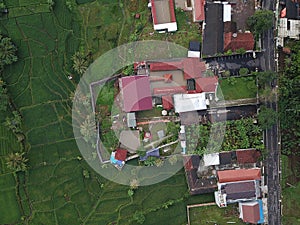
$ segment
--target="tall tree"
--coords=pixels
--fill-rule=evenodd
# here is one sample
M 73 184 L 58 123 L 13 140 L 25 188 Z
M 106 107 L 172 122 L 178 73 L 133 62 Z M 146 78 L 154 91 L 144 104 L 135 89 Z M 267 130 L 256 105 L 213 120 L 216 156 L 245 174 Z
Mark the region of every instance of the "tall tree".
M 22 152 L 22 153 L 17 152 L 15 153 L 10 153 L 7 157 L 7 161 L 6 163 L 8 168 L 14 170 L 14 172 L 25 171 L 27 170 L 27 165 L 28 159 L 23 155 L 26 153 Z
M 88 67 L 90 62 L 89 56 L 84 54 L 85 53 L 79 52 L 77 52 L 72 56 L 73 66 L 74 71 L 80 75 L 84 74 Z
M 266 106 L 261 106 L 260 111 L 258 115 L 258 120 L 259 124 L 262 129 L 268 129 L 273 125 L 276 123 L 277 119 L 277 113 L 273 109 L 265 107 Z
M 248 18 L 247 22 L 249 26 L 251 31 L 255 34 L 256 38 L 265 31 L 272 28 L 273 24 L 274 14 L 273 16 L 273 11 L 267 10 L 257 10 L 252 16 Z
M 8 37 L 4 37 L 4 36 L 0 34 L 0 69 L 3 69 L 4 66 L 7 65 L 11 64 L 17 61 L 17 59 L 18 59 L 16 54 L 17 50 L 17 48 L 11 40 L 12 39 Z

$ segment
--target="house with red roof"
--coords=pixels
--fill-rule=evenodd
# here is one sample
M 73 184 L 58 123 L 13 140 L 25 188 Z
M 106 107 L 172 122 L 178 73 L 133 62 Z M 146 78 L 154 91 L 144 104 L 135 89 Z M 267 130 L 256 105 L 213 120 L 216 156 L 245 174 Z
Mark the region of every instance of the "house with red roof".
M 216 204 L 220 207 L 225 207 L 229 204 L 239 202 L 254 200 L 256 200 L 261 197 L 260 180 L 261 182 L 261 172 L 260 168 L 256 168 L 252 169 L 245 169 L 227 170 L 217 171 L 218 185 L 218 191 L 215 192 L 215 198 Z
M 193 12 L 193 22 L 201 22 L 205 20 L 205 8 L 204 10 L 205 4 L 205 0 L 191 0 Z
M 252 169 L 245 169 L 227 170 L 217 171 L 218 181 L 220 183 L 234 182 L 250 180 L 260 180 L 261 178 L 261 169 L 259 168 L 256 168 Z
M 239 205 L 239 209 L 240 215 L 239 217 L 244 221 L 242 222 L 253 224 L 260 224 L 264 223 L 264 219 L 263 206 L 262 200 L 255 200 L 257 201 L 245 202 L 240 202 Z
M 121 102 L 123 103 L 122 107 L 125 112 L 132 112 L 148 110 L 152 109 L 152 98 L 150 88 L 150 82 L 149 77 L 145 75 L 140 75 L 142 76 L 129 76 L 123 77 L 119 79 L 119 84 L 121 97 L 123 101 Z
M 150 0 L 149 7 L 151 7 L 152 16 L 154 28 L 154 30 L 161 32 L 173 32 L 177 31 L 177 24 L 176 20 L 175 11 L 174 0 Z
M 253 34 L 249 32 L 245 33 L 235 33 L 229 32 L 224 34 L 224 52 L 226 52 L 229 50 L 235 51 L 242 48 L 246 50 L 246 51 L 255 49 L 254 48 L 254 46 L 255 42 Z

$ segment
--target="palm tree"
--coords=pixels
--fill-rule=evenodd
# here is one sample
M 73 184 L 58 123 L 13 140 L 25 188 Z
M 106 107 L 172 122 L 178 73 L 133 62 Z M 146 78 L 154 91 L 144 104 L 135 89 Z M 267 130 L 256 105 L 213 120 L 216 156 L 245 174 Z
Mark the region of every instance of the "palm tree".
M 12 64 L 12 63 L 17 61 L 17 55 L 16 57 L 17 48 L 13 43 L 9 37 L 3 37 L 0 33 L 0 67 L 2 67 L 6 65 Z
M 7 161 L 6 163 L 8 168 L 14 170 L 16 172 L 22 171 L 26 171 L 27 169 L 27 165 L 28 159 L 23 155 L 26 153 L 22 152 L 22 153 L 17 152 L 15 153 L 10 153 L 7 157 Z
M 96 136 L 96 126 L 95 122 L 90 114 L 85 120 L 80 127 L 80 132 L 83 136 L 84 140 L 87 142 L 92 141 Z
M 84 73 L 87 69 L 89 65 L 89 61 L 87 55 L 86 57 L 83 53 L 79 52 L 76 52 L 72 57 L 73 63 L 73 67 L 74 71 L 78 73 L 80 75 L 84 74 Z
M 136 179 L 134 179 L 130 181 L 130 189 L 133 190 L 138 189 L 139 185 L 139 181 Z

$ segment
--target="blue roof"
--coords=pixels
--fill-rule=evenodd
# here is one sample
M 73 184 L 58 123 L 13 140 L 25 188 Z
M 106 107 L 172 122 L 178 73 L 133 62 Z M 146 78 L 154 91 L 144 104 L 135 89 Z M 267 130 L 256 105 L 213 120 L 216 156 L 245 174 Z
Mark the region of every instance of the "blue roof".
M 260 224 L 264 223 L 264 218 L 263 207 L 263 203 L 261 199 L 257 200 L 257 201 L 259 204 L 260 218 L 260 220 L 256 223 Z
M 112 164 L 116 164 L 121 167 L 123 166 L 123 161 L 117 160 L 115 158 L 113 154 L 112 154 L 110 158 L 110 160 Z
M 160 156 L 159 149 L 154 149 L 147 151 L 145 156 L 141 157 L 143 156 L 140 156 L 140 161 L 144 161 L 148 159 L 147 158 L 151 156 L 158 157 Z

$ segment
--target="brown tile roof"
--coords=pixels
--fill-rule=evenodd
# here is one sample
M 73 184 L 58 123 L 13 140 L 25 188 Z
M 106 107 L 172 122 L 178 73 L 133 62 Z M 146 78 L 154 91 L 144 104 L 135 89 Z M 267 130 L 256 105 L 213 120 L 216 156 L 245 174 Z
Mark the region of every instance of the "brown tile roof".
M 229 32 L 224 34 L 224 50 L 225 52 L 229 50 L 235 51 L 242 48 L 246 50 L 253 50 L 254 48 L 254 42 L 255 44 L 254 38 L 252 33 L 235 33 Z M 236 37 L 233 36 L 236 35 Z
M 237 161 L 239 163 L 245 164 L 246 163 L 257 163 L 259 158 L 261 155 L 259 151 L 255 149 L 252 149 L 248 150 L 238 150 L 236 151 Z
M 254 180 L 260 180 L 261 178 L 261 171 L 258 167 L 257 169 L 245 169 L 229 170 L 217 171 L 217 174 L 219 183 L 235 182 L 239 181 Z
M 252 206 L 250 205 L 244 205 L 242 206 L 243 216 L 243 221 L 247 223 L 257 224 L 257 223 L 260 219 L 259 205 L 258 203 Z

